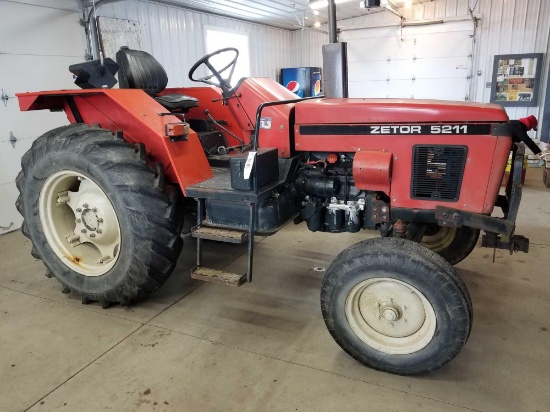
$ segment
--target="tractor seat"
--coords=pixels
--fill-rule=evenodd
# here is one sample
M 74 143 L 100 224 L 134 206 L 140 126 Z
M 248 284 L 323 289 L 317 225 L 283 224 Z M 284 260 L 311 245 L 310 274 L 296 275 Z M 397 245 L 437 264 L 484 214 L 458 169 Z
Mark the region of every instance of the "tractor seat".
M 146 52 L 138 50 L 133 50 L 123 46 L 116 54 L 116 61 L 120 67 L 119 72 L 119 88 L 141 89 L 150 95 L 159 103 L 168 110 L 182 112 L 186 113 L 189 109 L 200 106 L 198 100 L 193 97 L 180 94 L 168 94 L 161 96 L 156 95 L 165 89 L 168 82 L 168 78 L 166 72 L 162 66 L 153 56 Z
M 168 94 L 166 95 L 154 97 L 154 99 L 167 109 L 172 110 L 176 110 L 180 109 L 186 112 L 190 109 L 194 107 L 199 107 L 198 99 L 185 95 L 177 94 Z

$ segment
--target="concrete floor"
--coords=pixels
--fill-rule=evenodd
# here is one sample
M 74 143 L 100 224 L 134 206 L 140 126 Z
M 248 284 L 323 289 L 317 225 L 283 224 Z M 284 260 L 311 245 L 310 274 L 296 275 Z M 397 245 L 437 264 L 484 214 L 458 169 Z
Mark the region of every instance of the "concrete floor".
M 313 267 L 326 267 L 342 249 L 366 237 L 364 232 L 352 235 L 313 234 L 303 226 L 290 225 L 274 236 L 260 240 L 255 253 L 255 282 L 237 289 L 190 280 L 189 272 L 194 263 L 194 241 L 188 238 L 177 268 L 166 284 L 150 298 L 129 308 L 116 306 L 104 311 L 97 303 L 83 306 L 77 296 L 61 294 L 61 286 L 53 279 L 46 279 L 42 263 L 31 258 L 29 241 L 18 232 L 0 236 L 0 411 L 93 411 L 106 410 L 129 411 L 417 411 L 550 411 L 550 283 L 547 277 L 550 266 L 550 190 L 542 186 L 540 169 L 529 169 L 517 232 L 531 238 L 531 254 L 509 254 L 497 250 L 496 263 L 492 263 L 493 250 L 477 248 L 468 259 L 457 266 L 471 293 L 475 310 L 472 334 L 461 354 L 446 367 L 428 376 L 413 378 L 400 377 L 371 370 L 354 361 L 336 345 L 326 330 L 319 309 L 319 295 L 322 272 L 313 271 Z M 245 264 L 245 250 L 239 246 L 209 243 L 207 255 L 216 267 L 240 270 Z

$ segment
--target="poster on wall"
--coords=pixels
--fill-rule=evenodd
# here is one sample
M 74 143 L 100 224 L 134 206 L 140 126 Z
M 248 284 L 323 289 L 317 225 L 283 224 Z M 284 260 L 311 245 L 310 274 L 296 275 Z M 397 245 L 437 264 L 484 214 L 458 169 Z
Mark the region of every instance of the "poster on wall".
M 136 21 L 99 16 L 97 24 L 98 24 L 99 38 L 100 44 L 104 57 L 111 57 L 114 61 L 116 53 L 117 53 L 121 46 L 126 46 L 131 49 L 142 50 L 141 41 L 140 23 Z
M 496 55 L 494 59 L 493 77 L 491 98 L 491 102 L 500 104 L 503 106 L 537 106 L 538 100 L 538 89 L 540 81 L 543 54 L 521 54 L 519 55 Z

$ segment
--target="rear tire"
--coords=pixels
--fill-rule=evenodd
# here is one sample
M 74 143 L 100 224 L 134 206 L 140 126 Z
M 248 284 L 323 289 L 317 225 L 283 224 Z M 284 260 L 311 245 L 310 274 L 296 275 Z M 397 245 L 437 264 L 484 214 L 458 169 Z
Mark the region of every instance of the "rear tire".
M 460 227 L 445 227 L 434 225 L 430 225 L 422 239 L 421 244 L 431 250 L 437 253 L 445 259 L 452 265 L 459 263 L 468 256 L 474 250 L 480 235 L 480 230 L 464 226 Z
M 17 178 L 17 186 L 20 192 L 16 205 L 24 220 L 21 231 L 33 242 L 32 256 L 43 261 L 47 268 L 62 284 L 64 293 L 75 292 L 81 295 L 83 304 L 99 300 L 104 308 L 112 303 L 129 304 L 149 295 L 164 283 L 174 268 L 182 248 L 181 229 L 181 215 L 177 209 L 179 189 L 164 184 L 164 173 L 160 164 L 148 165 L 143 144 L 132 145 L 116 137 L 108 130 L 77 124 L 55 129 L 38 138 L 22 159 L 22 170 Z
M 361 242 L 343 251 L 330 266 L 325 275 L 321 295 L 322 312 L 327 328 L 337 343 L 349 354 L 360 362 L 375 369 L 402 375 L 419 375 L 441 368 L 458 354 L 468 339 L 472 322 L 471 301 L 464 285 L 452 267 L 438 255 L 411 241 L 393 238 L 378 238 Z

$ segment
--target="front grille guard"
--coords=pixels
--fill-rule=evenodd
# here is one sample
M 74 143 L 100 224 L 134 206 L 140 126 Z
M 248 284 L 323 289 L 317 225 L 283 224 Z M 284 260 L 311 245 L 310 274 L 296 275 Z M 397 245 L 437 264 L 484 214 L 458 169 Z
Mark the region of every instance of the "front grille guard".
M 459 210 L 442 206 L 436 206 L 435 215 L 439 225 L 455 227 L 466 226 L 482 230 L 488 233 L 482 237 L 482 246 L 487 247 L 503 249 L 507 249 L 511 251 L 522 251 L 527 253 L 529 248 L 529 239 L 519 235 L 514 235 L 516 221 L 522 194 L 522 186 L 521 182 L 525 148 L 514 144 L 512 152 L 512 161 L 509 180 L 506 188 L 505 195 L 499 195 L 495 205 L 501 208 L 504 214 L 504 218 L 498 218 Z

